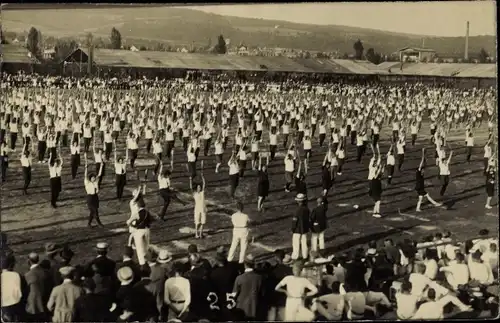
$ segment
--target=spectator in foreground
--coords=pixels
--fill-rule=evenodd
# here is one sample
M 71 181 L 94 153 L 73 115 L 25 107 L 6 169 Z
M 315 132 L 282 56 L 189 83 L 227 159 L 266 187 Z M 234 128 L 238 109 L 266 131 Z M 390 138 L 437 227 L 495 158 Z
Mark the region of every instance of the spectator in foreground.
M 340 289 L 341 283 L 337 281 L 334 281 L 329 288 L 331 292 L 325 295 L 319 297 L 312 301 L 316 301 L 316 310 L 319 315 L 318 316 L 317 320 L 324 321 L 338 321 L 342 320 L 345 307 L 345 301 L 344 296 L 340 294 Z
M 464 304 L 457 299 L 457 298 L 450 295 L 447 295 L 439 299 L 436 292 L 433 288 L 429 288 L 427 292 L 427 301 L 419 306 L 417 311 L 411 319 L 418 320 L 440 320 L 444 319 L 443 308 L 450 302 L 457 306 L 462 312 L 468 311 L 472 311 L 471 307 Z
M 35 253 L 29 253 L 28 260 L 30 266 L 30 270 L 25 275 L 26 282 L 29 290 L 26 307 L 27 319 L 31 322 L 44 322 L 48 320 L 48 316 L 47 303 L 53 286 L 51 278 L 48 271 L 39 266 L 39 256 Z
M 264 297 L 265 292 L 265 288 L 262 276 L 254 272 L 255 264 L 255 260 L 251 254 L 247 254 L 244 264 L 245 268 L 244 273 L 238 276 L 235 281 L 233 289 L 233 292 L 235 296 L 236 304 L 236 308 L 244 312 L 245 316 L 245 320 L 253 321 L 258 320 L 257 315 L 259 309 L 258 308 L 261 298 Z
M 82 284 L 85 294 L 76 299 L 73 312 L 73 322 L 108 322 L 113 320 L 110 311 L 109 302 L 109 297 L 95 293 L 95 289 L 96 285 L 92 279 L 86 279 Z
M 84 290 L 80 287 L 74 284 L 72 280 L 74 271 L 74 267 L 63 267 L 59 270 L 63 279 L 63 283 L 52 290 L 47 306 L 48 310 L 53 312 L 52 323 L 67 323 L 72 321 L 74 306 L 77 299 L 84 294 Z
M 15 259 L 12 253 L 9 257 L 0 257 L 0 262 L 2 271 L 1 276 L 1 317 L 3 322 L 22 322 L 24 318 L 23 298 L 25 297 L 26 289 L 23 277 L 18 273 L 14 271 L 15 263 Z

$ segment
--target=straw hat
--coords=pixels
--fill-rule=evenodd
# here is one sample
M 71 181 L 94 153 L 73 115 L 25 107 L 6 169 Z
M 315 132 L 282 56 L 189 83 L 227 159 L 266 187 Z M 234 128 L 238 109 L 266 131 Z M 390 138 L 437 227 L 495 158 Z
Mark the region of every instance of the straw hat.
M 283 259 L 283 264 L 285 265 L 289 265 L 293 263 L 293 259 L 292 259 L 290 254 L 286 254 Z
M 120 268 L 117 273 L 117 277 L 123 285 L 125 285 L 131 282 L 134 278 L 133 272 L 131 268 L 127 266 Z
M 295 201 L 303 201 L 307 198 L 306 197 L 304 194 L 300 193 L 295 197 Z
M 172 260 L 172 256 L 168 250 L 161 250 L 159 253 L 157 260 L 158 263 L 163 264 L 170 262 Z
M 71 266 L 64 266 L 66 267 L 61 267 L 59 270 L 60 274 L 64 277 L 66 277 L 70 275 L 74 270 L 75 268 Z
M 45 250 L 46 254 L 53 254 L 58 252 L 59 250 L 59 249 L 55 243 L 51 242 L 45 244 Z

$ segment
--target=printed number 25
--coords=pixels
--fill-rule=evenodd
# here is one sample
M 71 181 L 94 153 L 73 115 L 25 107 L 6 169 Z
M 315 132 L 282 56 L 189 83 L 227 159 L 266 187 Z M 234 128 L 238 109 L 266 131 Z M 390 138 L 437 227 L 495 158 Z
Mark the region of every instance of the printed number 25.
M 226 293 L 226 298 L 227 306 L 226 304 L 227 309 L 233 309 L 236 305 L 235 299 L 236 293 Z
M 211 302 L 209 306 L 211 310 L 220 310 L 220 309 L 218 305 L 216 305 L 218 301 L 218 297 L 217 296 L 214 292 L 210 292 L 207 297 L 207 301 Z

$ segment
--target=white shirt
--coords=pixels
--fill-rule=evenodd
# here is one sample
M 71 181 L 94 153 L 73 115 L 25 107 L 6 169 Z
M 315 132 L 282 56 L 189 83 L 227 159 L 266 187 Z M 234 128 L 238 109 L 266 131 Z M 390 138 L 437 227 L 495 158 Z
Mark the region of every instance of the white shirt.
M 230 162 L 232 161 L 228 162 L 229 170 L 229 175 L 239 174 L 239 165 L 235 162 Z
M 115 173 L 118 174 L 125 174 L 126 172 L 126 164 L 122 164 L 117 162 L 114 166 L 115 166 Z
M 204 191 L 200 191 L 202 192 L 194 192 L 193 195 L 194 200 L 195 204 L 195 206 L 194 208 L 196 213 L 196 210 L 204 211 L 205 207 Z
M 397 315 L 399 319 L 405 319 L 403 320 L 411 319 L 417 310 L 417 303 L 419 299 L 417 296 L 410 294 L 397 293 L 395 296 L 397 307 Z
M 53 178 L 61 176 L 62 167 L 60 166 L 52 166 L 48 168 L 50 169 L 49 170 L 50 178 Z
M 70 148 L 71 153 L 72 155 L 79 154 L 80 154 L 80 147 L 79 145 L 75 146 L 71 145 Z
M 394 166 L 395 164 L 395 159 L 394 155 L 390 154 L 388 154 L 387 157 L 387 165 L 391 165 Z
M 243 213 L 238 211 L 231 216 L 231 220 L 234 227 L 234 230 L 238 230 L 247 229 L 249 218 L 247 214 Z
M 215 150 L 215 155 L 222 155 L 223 153 L 223 144 L 221 142 L 217 142 L 214 144 Z
M 99 190 L 97 182 L 92 182 L 89 180 L 85 180 L 85 184 L 84 182 L 86 192 L 87 194 L 92 195 L 97 194 Z
M 3 270 L 1 274 L 1 306 L 4 307 L 14 305 L 19 303 L 22 297 L 21 283 L 21 279 L 20 275 L 16 272 Z
M 492 272 L 490 266 L 483 263 L 477 262 L 470 260 L 468 264 L 470 276 L 470 279 L 479 281 L 481 284 L 490 285 L 493 281 L 494 280 Z
M 26 157 L 25 155 L 22 155 L 21 159 L 20 157 L 21 166 L 24 167 L 30 167 L 32 163 L 32 161 L 31 157 Z
M 442 319 L 444 318 L 443 311 L 443 304 L 438 301 L 430 301 L 421 305 L 415 314 L 412 318 L 412 319 L 417 320 L 417 319 L 426 320 L 435 320 Z
M 411 294 L 415 296 L 420 297 L 423 295 L 424 291 L 426 288 L 431 282 L 431 280 L 427 277 L 421 274 L 417 273 L 411 273 L 409 277 L 409 281 L 412 285 Z
M 270 134 L 269 137 L 269 144 L 275 146 L 277 145 L 277 135 L 275 134 Z
M 448 283 L 455 289 L 457 289 L 458 285 L 468 283 L 470 277 L 468 265 L 464 264 L 452 263 L 447 266 L 440 269 L 442 271 L 446 273 L 446 278 Z
M 311 140 L 305 140 L 304 138 L 303 142 L 303 146 L 304 150 L 309 150 L 313 147 L 312 146 Z
M 439 169 L 440 175 L 450 175 L 450 172 L 448 164 L 445 160 L 445 162 L 441 162 L 440 160 L 439 165 Z
M 285 166 L 285 171 L 288 172 L 294 172 L 294 163 L 293 159 L 284 158 L 286 159 L 284 160 Z
M 303 298 L 305 295 L 306 289 L 309 290 L 315 294 L 319 291 L 307 278 L 303 277 L 298 277 L 291 275 L 285 277 L 277 284 L 276 289 L 286 286 L 287 291 L 289 295 L 288 297 L 297 298 Z
M 170 186 L 170 179 L 166 177 L 159 176 L 158 178 L 159 188 L 159 189 L 163 189 L 171 187 Z

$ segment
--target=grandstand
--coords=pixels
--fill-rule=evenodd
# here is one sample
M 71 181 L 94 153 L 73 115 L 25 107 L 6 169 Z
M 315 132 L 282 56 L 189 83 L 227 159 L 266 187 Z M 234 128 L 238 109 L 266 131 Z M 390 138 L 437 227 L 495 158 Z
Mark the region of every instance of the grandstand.
M 333 75 L 337 74 L 363 78 L 369 77 L 385 81 L 416 81 L 426 83 L 450 83 L 454 79 L 461 78 L 457 82 L 471 87 L 494 86 L 496 82 L 496 64 L 466 64 L 386 62 L 376 65 L 366 61 L 360 61 L 341 59 L 299 58 L 277 57 L 241 56 L 151 51 L 143 51 L 137 52 L 122 50 L 96 49 L 93 54 L 93 72 L 97 74 L 101 71 L 116 72 L 125 72 L 132 75 L 146 71 L 159 75 L 174 74 L 178 76 L 183 76 L 185 72 L 194 70 L 201 71 L 224 72 L 251 72 L 285 74 L 291 73 L 308 75 L 312 74 Z M 74 69 L 68 69 L 69 64 L 79 64 L 78 72 L 87 72 L 87 68 L 81 66 L 88 63 L 88 52 L 84 49 L 77 49 L 65 59 L 57 64 L 51 63 L 44 63 L 29 57 L 27 49 L 14 45 L 2 45 L 2 71 L 13 72 L 20 70 L 42 74 L 68 74 L 70 70 L 74 76 Z

